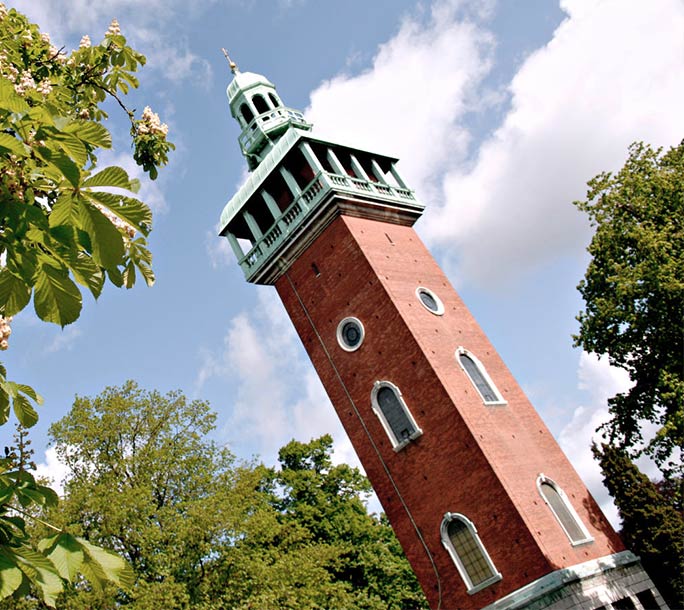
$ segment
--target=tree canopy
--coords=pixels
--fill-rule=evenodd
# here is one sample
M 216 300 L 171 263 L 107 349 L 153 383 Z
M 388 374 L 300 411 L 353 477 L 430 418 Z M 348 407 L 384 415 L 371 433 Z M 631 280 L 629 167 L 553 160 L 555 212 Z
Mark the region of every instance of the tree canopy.
M 637 468 L 622 449 L 605 444 L 600 448 L 594 446 L 594 452 L 601 466 L 605 485 L 614 499 L 622 522 L 621 534 L 626 545 L 636 553 L 670 608 L 684 608 L 684 530 L 684 518 L 681 511 L 668 502 L 655 484 Z
M 208 439 L 216 418 L 205 401 L 189 401 L 178 391 L 164 395 L 141 389 L 132 381 L 119 388 L 109 388 L 95 398 L 78 397 L 70 413 L 50 428 L 55 448 L 68 469 L 64 501 L 48 512 L 50 519 L 74 534 L 120 553 L 129 560 L 135 572 L 135 582 L 129 586 L 99 588 L 76 582 L 60 599 L 60 604 L 73 609 L 128 607 L 143 610 L 194 608 L 276 608 L 285 609 L 354 608 L 374 610 L 426 608 L 426 601 L 387 521 L 368 515 L 363 501 L 371 488 L 366 478 L 348 464 L 333 465 L 331 459 L 332 440 L 328 435 L 307 443 L 292 441 L 279 451 L 280 468 L 237 463 L 229 451 Z M 38 608 L 38 600 L 26 599 L 4 603 L 6 608 Z
M 129 118 L 134 160 L 154 179 L 174 145 L 167 141 L 167 128 L 149 107 L 138 117 L 123 104 L 125 95 L 140 84 L 135 74 L 145 62 L 144 56 L 128 46 L 115 19 L 98 45 L 84 35 L 78 49 L 67 55 L 22 14 L 0 3 L 0 350 L 8 349 L 12 318 L 32 301 L 37 318 L 64 326 L 74 322 L 81 313 L 83 288 L 97 298 L 108 281 L 118 287 L 133 287 L 138 272 L 149 285 L 155 281 L 146 240 L 153 224 L 149 206 L 133 196 L 140 186 L 122 167 L 98 167 L 99 151 L 112 148 L 112 136 L 102 122 L 107 116 L 102 103 L 110 98 Z M 22 460 L 7 456 L 0 460 L 0 597 L 26 593 L 32 586 L 51 607 L 65 584 L 86 577 L 97 587 L 109 580 L 124 587 L 134 575 L 123 560 L 79 537 L 50 525 L 43 539 L 30 545 L 26 520 L 33 521 L 36 513 L 57 503 L 55 491 L 37 482 Z M 39 418 L 35 406 L 43 402 L 39 394 L 28 385 L 9 381 L 5 367 L 0 363 L 0 425 L 5 424 L 13 411 L 21 425 L 31 428 Z
M 617 174 L 601 173 L 590 181 L 586 200 L 574 204 L 588 215 L 595 232 L 588 250 L 592 257 L 585 275 L 578 288 L 585 302 L 585 309 L 579 315 L 580 328 L 574 342 L 586 351 L 608 356 L 610 364 L 627 370 L 633 383 L 632 388 L 608 400 L 611 418 L 605 427 L 610 443 L 625 449 L 634 457 L 645 451 L 658 465 L 666 476 L 682 476 L 681 449 L 684 439 L 684 213 L 684 142 L 664 153 L 641 143 L 631 144 L 625 166 Z M 643 431 L 654 427 L 656 433 L 644 436 Z
M 602 428 L 607 442 L 594 447 L 594 454 L 601 466 L 605 484 L 617 507 L 622 521 L 622 535 L 626 545 L 640 555 L 645 568 L 671 607 L 684 607 L 681 575 L 684 568 L 681 447 L 684 437 L 684 142 L 664 153 L 640 142 L 631 144 L 626 164 L 616 174 L 602 173 L 590 181 L 586 200 L 574 204 L 588 215 L 595 232 L 588 250 L 592 257 L 583 280 L 578 287 L 585 301 L 585 310 L 579 314 L 580 328 L 574 342 L 586 351 L 608 356 L 610 364 L 628 371 L 632 387 L 608 400 L 610 419 Z M 655 485 L 640 471 L 631 459 L 646 454 L 660 469 L 664 479 Z

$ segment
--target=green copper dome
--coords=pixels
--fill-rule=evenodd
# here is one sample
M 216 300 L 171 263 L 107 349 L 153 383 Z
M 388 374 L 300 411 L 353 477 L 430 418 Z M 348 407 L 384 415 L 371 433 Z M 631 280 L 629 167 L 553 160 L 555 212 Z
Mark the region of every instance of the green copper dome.
M 264 76 L 250 72 L 241 72 L 232 61 L 231 66 L 234 76 L 226 91 L 232 116 L 236 119 L 242 130 L 238 139 L 242 153 L 247 158 L 249 170 L 254 170 L 261 162 L 285 132 L 292 127 L 302 130 L 310 130 L 312 126 L 305 119 L 300 111 L 286 107 L 282 102 L 273 84 Z

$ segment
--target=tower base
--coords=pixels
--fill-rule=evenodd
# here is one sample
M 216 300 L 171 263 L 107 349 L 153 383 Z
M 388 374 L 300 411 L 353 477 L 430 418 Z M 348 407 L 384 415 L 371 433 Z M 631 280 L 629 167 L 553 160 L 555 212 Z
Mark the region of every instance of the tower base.
M 483 610 L 669 610 L 667 605 L 642 567 L 639 558 L 630 551 L 624 551 L 619 553 L 593 560 L 553 572 L 513 592 L 482 609 Z

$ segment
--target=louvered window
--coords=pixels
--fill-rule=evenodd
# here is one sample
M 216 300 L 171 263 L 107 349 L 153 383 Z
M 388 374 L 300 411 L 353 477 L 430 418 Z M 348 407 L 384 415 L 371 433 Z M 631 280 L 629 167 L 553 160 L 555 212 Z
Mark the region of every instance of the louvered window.
M 457 351 L 457 357 L 461 366 L 481 396 L 485 404 L 505 404 L 505 401 L 486 372 L 483 365 L 470 353 L 460 347 Z
M 401 449 L 410 441 L 420 436 L 422 432 L 413 418 L 398 388 L 392 383 L 385 381 L 380 381 L 375 384 L 371 397 L 373 408 L 380 419 L 392 443 L 395 450 Z
M 543 498 L 549 507 L 573 545 L 590 542 L 592 539 L 565 495 L 555 482 L 541 475 L 538 480 L 538 488 Z
M 496 569 L 478 535 L 477 531 L 471 521 L 461 514 L 447 513 L 444 518 L 441 529 L 442 542 L 454 561 L 465 583 L 469 593 L 474 593 L 501 579 L 501 575 Z

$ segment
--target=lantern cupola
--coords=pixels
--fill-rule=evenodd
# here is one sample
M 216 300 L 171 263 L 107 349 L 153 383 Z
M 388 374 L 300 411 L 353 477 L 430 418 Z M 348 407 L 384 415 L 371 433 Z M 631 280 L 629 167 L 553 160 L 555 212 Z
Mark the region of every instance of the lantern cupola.
M 224 50 L 234 76 L 226 91 L 232 115 L 240 125 L 241 131 L 238 141 L 242 152 L 247 160 L 250 171 L 255 169 L 285 132 L 292 126 L 302 130 L 310 130 L 312 125 L 306 121 L 300 111 L 285 106 L 272 83 L 262 75 L 250 72 L 241 72 Z

